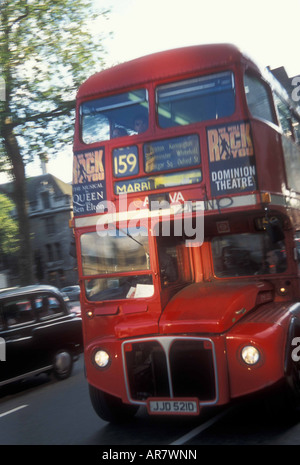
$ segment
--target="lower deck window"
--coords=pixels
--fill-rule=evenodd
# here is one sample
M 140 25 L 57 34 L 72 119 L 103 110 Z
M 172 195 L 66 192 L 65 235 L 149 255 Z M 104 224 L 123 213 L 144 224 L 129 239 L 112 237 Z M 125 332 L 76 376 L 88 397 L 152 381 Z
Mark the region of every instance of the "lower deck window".
M 266 274 L 280 273 L 285 271 L 287 266 L 285 244 L 282 242 L 273 243 L 266 232 L 253 234 L 249 233 L 223 236 L 219 236 L 212 239 L 212 252 L 215 274 L 218 277 L 227 277 Z

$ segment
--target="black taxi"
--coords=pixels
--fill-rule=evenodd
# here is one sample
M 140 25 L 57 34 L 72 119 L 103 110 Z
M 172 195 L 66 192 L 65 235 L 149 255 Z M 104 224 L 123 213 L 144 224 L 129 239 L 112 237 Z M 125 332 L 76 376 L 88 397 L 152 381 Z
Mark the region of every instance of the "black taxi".
M 82 321 L 69 307 L 62 293 L 55 287 L 43 285 L 34 285 L 0 291 L 0 386 L 26 377 L 44 372 L 53 372 L 58 379 L 66 379 L 71 373 L 74 361 L 83 350 L 82 329 Z

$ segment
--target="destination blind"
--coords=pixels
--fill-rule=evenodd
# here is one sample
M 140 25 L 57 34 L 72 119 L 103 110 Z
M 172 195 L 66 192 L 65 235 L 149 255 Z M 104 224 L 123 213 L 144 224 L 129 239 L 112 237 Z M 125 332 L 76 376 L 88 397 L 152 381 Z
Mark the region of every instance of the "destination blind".
M 199 139 L 197 135 L 189 135 L 145 143 L 143 148 L 144 166 L 144 172 L 154 175 L 149 176 L 137 177 L 135 179 L 120 181 L 114 183 L 114 192 L 117 194 L 146 191 L 198 183 L 202 182 L 202 170 L 198 168 L 187 170 L 184 169 L 199 166 L 201 162 Z M 136 147 L 132 146 L 115 150 L 113 154 L 114 165 L 114 173 L 115 177 L 120 177 L 121 173 L 123 178 L 129 177 L 138 173 L 138 155 Z M 168 171 L 174 171 L 174 173 L 168 173 Z

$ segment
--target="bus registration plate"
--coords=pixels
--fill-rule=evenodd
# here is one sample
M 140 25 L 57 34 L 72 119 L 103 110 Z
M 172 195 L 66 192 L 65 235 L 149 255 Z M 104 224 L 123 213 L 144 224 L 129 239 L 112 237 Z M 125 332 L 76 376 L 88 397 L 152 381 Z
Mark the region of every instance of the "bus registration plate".
M 147 405 L 148 413 L 152 415 L 159 415 L 163 414 L 176 415 L 199 415 L 199 402 L 197 398 L 148 398 Z

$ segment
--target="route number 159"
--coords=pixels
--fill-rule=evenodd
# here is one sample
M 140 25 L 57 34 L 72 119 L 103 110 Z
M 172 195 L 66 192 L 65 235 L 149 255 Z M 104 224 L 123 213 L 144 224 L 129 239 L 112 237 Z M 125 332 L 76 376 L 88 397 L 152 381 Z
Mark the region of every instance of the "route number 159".
M 113 165 L 114 175 L 117 177 L 123 177 L 130 176 L 138 174 L 139 169 L 138 164 L 138 158 L 137 147 L 134 146 L 130 147 L 116 149 L 113 152 Z

